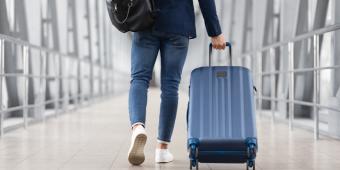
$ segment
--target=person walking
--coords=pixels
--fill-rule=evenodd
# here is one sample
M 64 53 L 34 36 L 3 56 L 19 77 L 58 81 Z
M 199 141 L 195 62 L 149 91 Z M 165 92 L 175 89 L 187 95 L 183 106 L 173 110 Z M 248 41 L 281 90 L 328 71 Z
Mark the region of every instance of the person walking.
M 132 130 L 131 145 L 128 154 L 128 160 L 132 165 L 141 165 L 145 161 L 144 149 L 147 139 L 147 135 L 145 129 L 145 124 L 147 100 L 147 94 L 155 62 L 159 51 L 161 59 L 161 98 L 158 133 L 158 144 L 155 153 L 155 163 L 167 163 L 173 161 L 174 158 L 168 149 L 174 127 L 177 112 L 178 100 L 178 89 L 181 78 L 182 71 L 188 51 L 189 39 L 196 38 L 195 21 L 195 15 L 194 11 L 193 0 L 154 0 L 156 6 L 159 10 L 156 20 L 152 28 L 148 30 L 133 33 L 132 47 L 131 52 L 131 78 L 129 96 L 129 113 Z M 198 0 L 204 19 L 207 32 L 211 39 L 211 43 L 215 49 L 224 49 L 226 44 L 224 39 L 216 12 L 216 8 L 214 0 Z

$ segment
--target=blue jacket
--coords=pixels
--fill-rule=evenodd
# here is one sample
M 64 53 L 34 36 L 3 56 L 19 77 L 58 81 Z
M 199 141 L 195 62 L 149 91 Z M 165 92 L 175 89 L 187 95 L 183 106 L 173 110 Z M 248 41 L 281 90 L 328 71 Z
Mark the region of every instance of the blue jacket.
M 155 0 L 156 6 L 159 10 L 155 24 L 153 29 L 157 31 L 168 33 L 177 34 L 187 36 L 190 38 L 196 38 L 195 19 L 194 8 L 193 4 L 193 0 Z M 221 30 L 216 11 L 215 0 L 198 0 L 204 19 L 207 32 L 209 36 L 216 36 L 221 34 Z

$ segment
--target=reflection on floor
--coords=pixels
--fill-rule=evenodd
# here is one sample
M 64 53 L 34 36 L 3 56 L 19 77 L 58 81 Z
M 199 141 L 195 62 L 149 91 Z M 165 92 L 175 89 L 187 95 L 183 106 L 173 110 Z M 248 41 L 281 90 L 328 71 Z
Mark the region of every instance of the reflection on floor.
M 186 132 L 185 115 L 187 99 L 187 94 L 182 93 L 178 116 L 172 144 L 170 149 L 175 156 L 175 161 L 169 164 L 164 164 L 158 165 L 154 163 L 154 148 L 156 144 L 156 134 L 159 105 L 159 91 L 154 89 L 149 91 L 148 117 L 147 122 L 148 142 L 146 148 L 146 161 L 142 166 L 134 167 L 129 165 L 127 161 L 127 152 L 129 145 L 130 136 L 127 107 L 127 95 L 123 95 L 92 106 L 82 110 L 72 113 L 66 114 L 58 118 L 54 118 L 50 119 L 44 123 L 32 125 L 27 130 L 21 129 L 8 133 L 0 140 L 0 169 L 9 170 L 13 169 L 18 170 L 26 169 L 29 170 L 52 170 L 56 169 L 69 170 L 101 170 L 118 169 L 116 170 L 137 169 L 145 170 L 152 169 L 188 169 L 189 164 L 186 151 Z M 318 141 L 313 141 L 313 134 L 309 132 L 297 129 L 290 133 L 289 132 L 286 124 L 277 124 L 273 125 L 266 119 L 258 119 L 259 147 L 259 151 L 256 165 L 259 170 L 295 170 L 310 169 L 321 170 L 340 169 L 340 142 L 323 137 Z M 246 165 L 232 164 L 201 164 L 200 169 L 244 170 Z

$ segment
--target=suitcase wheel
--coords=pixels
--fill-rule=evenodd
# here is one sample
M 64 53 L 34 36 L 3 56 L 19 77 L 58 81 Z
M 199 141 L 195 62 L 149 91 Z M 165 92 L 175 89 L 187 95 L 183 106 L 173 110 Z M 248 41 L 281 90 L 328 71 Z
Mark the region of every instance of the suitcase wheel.
M 247 164 L 247 170 L 251 170 L 249 169 L 252 168 L 252 170 L 255 170 L 255 161 L 248 161 Z
M 198 161 L 193 162 L 195 161 L 190 161 L 190 170 L 192 170 L 194 166 L 195 168 L 196 166 L 196 170 L 200 169 L 199 168 L 199 166 Z
M 255 138 L 248 138 L 247 141 L 247 153 L 248 157 L 247 166 L 247 170 L 249 170 L 251 168 L 254 170 L 255 170 L 255 161 L 257 150 L 257 139 Z
M 192 170 L 194 166 L 195 168 L 196 166 L 196 170 L 200 169 L 199 168 L 198 157 L 198 147 L 195 145 L 190 145 L 189 155 L 190 161 L 190 170 Z

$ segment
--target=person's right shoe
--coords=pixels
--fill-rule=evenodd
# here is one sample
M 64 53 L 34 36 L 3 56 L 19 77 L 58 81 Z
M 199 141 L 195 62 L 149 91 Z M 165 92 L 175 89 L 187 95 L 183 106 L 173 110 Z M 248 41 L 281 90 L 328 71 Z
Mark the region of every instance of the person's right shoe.
M 173 156 L 168 149 L 156 149 L 155 154 L 155 162 L 158 163 L 167 163 L 172 162 L 174 158 Z
M 144 127 L 140 126 L 134 128 L 131 139 L 131 145 L 128 154 L 128 161 L 133 165 L 139 165 L 143 163 L 145 159 L 144 151 L 144 147 L 146 143 L 147 137 Z

